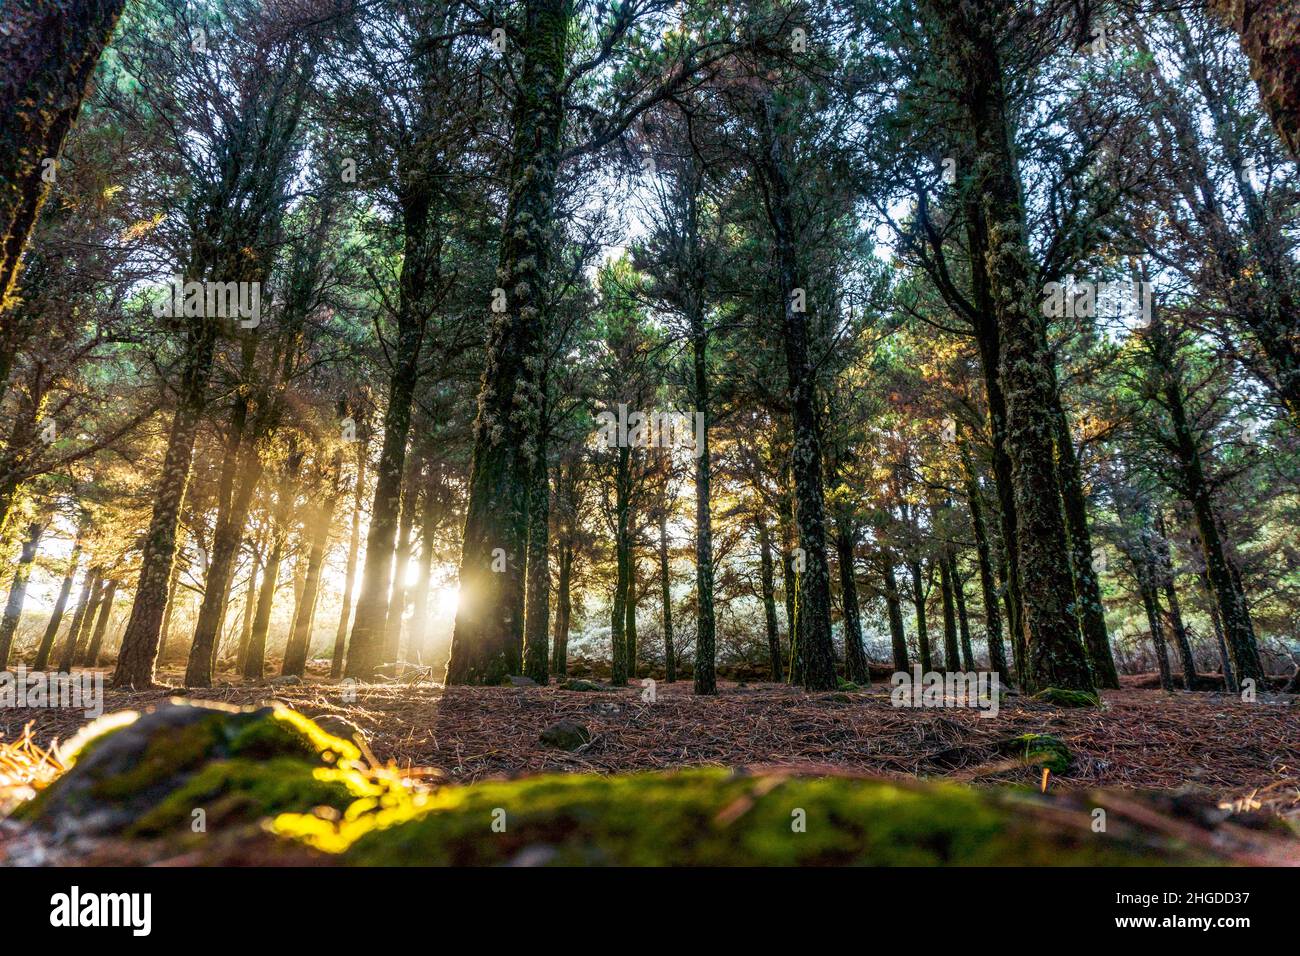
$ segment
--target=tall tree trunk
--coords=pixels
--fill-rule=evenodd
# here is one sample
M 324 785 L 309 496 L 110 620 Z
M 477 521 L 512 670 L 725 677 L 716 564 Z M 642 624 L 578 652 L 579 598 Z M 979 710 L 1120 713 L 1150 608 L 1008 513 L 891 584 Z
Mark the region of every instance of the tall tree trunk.
M 881 557 L 887 614 L 891 637 L 891 648 L 896 672 L 904 672 L 908 670 L 909 658 L 897 581 L 895 571 L 893 554 L 887 549 L 882 548 Z
M 964 583 L 957 569 L 955 554 L 949 553 L 950 577 L 956 608 L 963 667 L 966 672 L 973 672 L 975 668 L 969 622 L 965 598 Z
M 807 290 L 798 259 L 783 131 L 769 100 L 766 122 L 766 141 L 762 160 L 772 201 L 767 204 L 784 307 L 783 330 L 792 426 L 792 471 L 796 499 L 795 514 L 804 567 L 800 572 L 800 628 L 798 647 L 802 683 L 808 691 L 833 690 L 837 686 L 830 618 L 830 576 L 827 558 L 822 454 L 815 393 L 816 377 L 810 354 Z
M 74 583 L 82 548 L 82 533 L 83 529 L 79 528 L 77 536 L 56 601 L 45 631 L 39 644 L 33 667 L 37 671 L 44 671 L 48 664 L 58 630 Z
M 109 581 L 106 589 L 101 599 L 97 623 L 94 628 L 93 635 L 83 661 L 83 666 L 93 668 L 98 666 L 107 629 L 113 609 L 113 603 L 119 583 L 116 579 Z
M 77 606 L 60 654 L 57 668 L 59 672 L 68 673 L 74 665 L 78 643 L 88 615 L 92 611 L 99 588 L 100 572 L 98 568 L 91 566 L 83 582 Z
M 571 579 L 573 556 L 573 550 L 568 540 L 563 540 L 560 545 L 559 558 L 559 577 L 557 591 L 557 608 L 555 626 L 553 659 L 551 668 L 558 678 L 567 676 L 567 645 L 571 611 Z
M 20 557 L 14 572 L 3 616 L 0 620 L 0 671 L 7 669 L 11 647 L 22 615 L 30 572 L 46 525 L 42 520 L 29 523 L 21 548 Z
M 199 421 L 204 411 L 207 386 L 212 367 L 217 331 L 214 319 L 199 318 L 191 328 L 175 413 L 172 421 L 163 468 L 158 478 L 153 511 L 142 549 L 141 567 L 131 612 L 124 634 L 112 682 L 114 686 L 144 689 L 152 686 L 169 581 L 175 556 L 177 531 L 181 505 L 188 483 Z
M 1108 634 L 1098 579 L 1093 567 L 1093 544 L 1088 523 L 1086 499 L 1080 467 L 1067 417 L 1058 395 L 1055 401 L 1055 439 L 1057 458 L 1070 551 L 1069 556 L 1076 598 L 1075 606 L 1092 675 L 1098 687 L 1116 689 L 1120 686 Z
M 971 516 L 976 546 L 977 558 L 985 616 L 987 642 L 991 667 L 1003 682 L 1010 680 L 1002 634 L 997 585 L 994 573 L 988 534 L 984 523 L 982 499 L 978 481 L 969 449 L 964 441 L 960 445 L 960 453 L 963 469 L 965 494 Z
M 630 679 L 638 678 L 638 657 L 637 606 L 639 602 L 638 583 L 638 570 L 635 547 L 636 533 L 632 530 L 628 543 L 628 563 L 629 567 L 625 606 L 625 634 L 627 671 Z M 633 514 L 630 520 L 635 522 L 636 518 Z
M 125 0 L 86 0 L 74 4 L 58 0 L 26 0 L 7 4 L 0 16 L 0 145 L 0 384 L 8 379 L 12 357 L 8 349 L 8 323 L 22 254 L 49 190 L 66 135 L 76 119 L 96 65 L 111 36 Z
M 863 643 L 854 560 L 856 530 L 848 521 L 841 523 L 836 536 L 836 544 L 841 590 L 841 600 L 843 607 L 846 675 L 849 680 L 860 685 L 870 684 L 870 675 Z
M 250 639 L 241 668 L 242 676 L 247 680 L 261 680 L 264 675 L 266 647 L 273 605 L 279 582 L 279 574 L 291 525 L 296 489 L 296 480 L 304 453 L 296 448 L 291 448 L 284 465 L 277 493 L 275 508 L 272 518 L 273 523 L 271 549 L 264 571 Z
M 708 369 L 708 336 L 704 321 L 703 304 L 697 298 L 693 300 L 690 315 L 692 351 L 693 394 L 697 415 L 702 416 L 703 423 L 700 447 L 696 449 L 694 480 L 696 503 L 695 549 L 697 616 L 695 655 L 693 671 L 693 692 L 698 695 L 716 694 L 716 632 L 711 507 L 711 390 Z
M 670 683 L 676 681 L 676 666 L 673 630 L 670 568 L 667 529 L 667 509 L 660 509 L 658 522 L 659 538 L 659 556 L 663 636 L 665 657 L 665 680 Z
M 916 620 L 919 663 L 923 673 L 929 673 L 933 669 L 926 617 L 926 597 L 923 585 L 923 569 L 920 559 L 908 562 L 912 583 L 912 596 L 914 604 Z
M 422 456 L 412 453 L 408 458 L 396 547 L 393 553 L 392 581 L 385 620 L 383 662 L 401 662 L 401 638 L 408 602 L 407 576 L 410 569 L 414 528 L 419 506 L 422 464 Z
M 1169 620 L 1179 653 L 1182 667 L 1184 688 L 1188 690 L 1194 690 L 1197 676 L 1194 658 L 1189 638 L 1181 612 L 1181 607 L 1175 584 L 1175 572 L 1170 545 L 1162 512 L 1157 510 L 1155 518 L 1155 530 L 1159 537 L 1158 554 L 1161 567 L 1161 581 L 1166 600 Z
M 1166 643 L 1160 618 L 1160 611 L 1157 592 L 1149 579 L 1149 571 L 1139 571 L 1142 576 L 1139 586 L 1147 617 L 1156 657 L 1158 670 L 1162 689 L 1166 691 L 1172 691 L 1174 687 L 1172 679 Z
M 410 650 L 407 655 L 416 659 L 422 665 L 426 665 L 431 656 L 432 644 L 429 609 L 429 595 L 439 519 L 440 500 L 436 493 L 438 464 L 430 463 L 430 480 L 425 489 L 420 521 L 420 534 L 421 548 L 410 629 Z
M 938 559 L 940 574 L 941 601 L 944 637 L 944 671 L 957 673 L 961 666 L 961 659 L 953 593 L 954 587 L 951 558 L 945 546 Z
M 1260 681 L 1264 676 L 1247 603 L 1234 578 L 1220 532 L 1210 487 L 1204 471 L 1201 455 L 1188 420 L 1181 384 L 1172 373 L 1173 363 L 1167 359 L 1162 328 L 1153 325 L 1150 331 L 1163 378 L 1162 389 L 1172 424 L 1181 489 L 1191 504 L 1202 546 L 1206 570 L 1213 588 L 1236 676 L 1240 681 L 1248 678 Z
M 549 533 L 550 511 L 550 486 L 544 434 L 539 434 L 539 453 L 533 469 L 531 484 L 526 579 L 526 607 L 524 653 L 524 674 L 543 686 L 549 682 L 548 661 L 548 647 L 550 600 Z
M 998 39 L 1006 6 L 993 0 L 977 0 L 957 6 L 929 0 L 924 5 L 940 28 L 948 72 L 964 80 L 961 98 L 973 145 L 972 183 L 982 203 L 986 272 L 999 339 L 998 374 L 1007 401 L 1007 450 L 1011 461 L 1017 530 L 1017 559 L 1027 647 L 1027 675 L 1030 686 L 1093 690 L 1093 682 L 1080 638 L 1069 566 L 1061 561 L 1068 547 L 1061 509 L 1061 491 L 1053 456 L 1055 384 L 1054 361 L 1033 285 L 1034 271 L 1031 262 Z
M 778 683 L 784 680 L 783 674 L 782 652 L 777 622 L 775 598 L 773 551 L 771 533 L 765 521 L 761 517 L 756 521 L 760 548 L 760 578 L 768 643 L 771 681 Z
M 331 490 L 323 503 L 315 509 L 308 524 L 312 536 L 301 597 L 299 601 L 300 611 L 296 617 L 281 669 L 282 675 L 301 675 L 304 671 L 310 644 L 315 607 L 317 602 L 323 565 L 340 490 L 339 477 L 342 470 L 342 450 L 335 452 L 331 467 Z
M 80 664 L 85 658 L 87 649 L 92 639 L 98 613 L 109 582 L 101 572 L 97 577 L 95 590 L 78 634 L 76 643 L 72 650 L 72 657 L 66 670 L 70 670 L 74 664 Z
M 262 558 L 262 546 L 263 542 L 260 540 L 254 544 L 254 553 L 250 562 L 249 577 L 246 583 L 242 613 L 242 621 L 236 651 L 236 671 L 242 675 L 252 638 L 252 630 L 259 593 L 258 580 L 258 573 Z
M 176 642 L 171 641 L 171 627 L 176 607 L 181 566 L 181 562 L 174 561 L 168 584 L 168 592 L 166 606 L 160 628 L 160 647 L 159 666 L 167 663 L 176 658 L 177 654 Z
M 618 447 L 615 483 L 615 548 L 616 570 L 615 590 L 611 603 L 611 683 L 617 686 L 625 685 L 627 680 L 626 641 L 625 635 L 627 594 L 631 571 L 628 539 L 629 535 L 630 449 L 625 445 Z
M 1208 609 L 1216 639 L 1224 682 L 1225 690 L 1234 693 L 1240 689 L 1235 677 L 1217 604 L 1214 598 L 1212 586 L 1207 572 L 1203 569 L 1198 577 L 1203 593 L 1205 604 Z
M 337 678 L 342 675 L 345 657 L 346 637 L 351 624 L 352 603 L 359 552 L 361 518 L 367 456 L 367 441 L 357 438 L 357 469 L 354 487 L 352 519 L 341 612 L 336 630 L 330 678 Z
M 479 398 L 459 580 L 461 588 L 446 682 L 454 684 L 497 684 L 507 675 L 518 673 L 523 640 L 529 476 L 539 451 L 542 394 L 534 367 L 540 352 L 555 207 L 554 191 L 561 152 L 568 37 L 574 12 L 571 0 L 526 0 L 520 39 L 518 86 L 512 111 L 507 203 L 496 275 L 507 295 L 507 311 L 493 319 L 488 336 L 488 356 Z M 494 551 L 505 555 L 505 571 L 493 572 Z

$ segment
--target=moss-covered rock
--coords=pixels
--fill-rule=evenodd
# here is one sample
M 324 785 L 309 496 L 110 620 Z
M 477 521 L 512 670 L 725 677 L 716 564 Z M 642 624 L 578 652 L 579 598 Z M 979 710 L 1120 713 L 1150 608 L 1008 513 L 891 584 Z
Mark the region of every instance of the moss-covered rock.
M 1002 742 L 1000 749 L 1003 754 L 1021 759 L 1031 766 L 1046 768 L 1059 775 L 1068 774 L 1073 760 L 1072 754 L 1066 745 L 1058 738 L 1049 734 L 1027 733 Z
M 1034 694 L 1032 699 L 1062 707 L 1101 707 L 1100 696 L 1091 692 L 1050 687 Z
M 319 781 L 310 779 L 316 770 L 346 771 L 361 758 L 355 745 L 329 735 L 306 717 L 284 707 L 243 709 L 173 700 L 147 713 L 125 712 L 102 718 L 88 726 L 63 749 L 63 758 L 72 768 L 14 815 L 65 835 L 156 832 L 166 821 L 188 825 L 194 809 L 206 809 L 203 798 L 239 793 L 238 799 L 224 800 L 218 816 L 231 820 L 237 807 L 244 820 L 253 821 L 288 808 L 309 809 L 318 802 L 343 808 L 356 798 L 345 780 Z
M 578 692 L 588 692 L 601 691 L 607 689 L 591 681 L 582 679 L 569 679 L 558 685 L 559 689 Z

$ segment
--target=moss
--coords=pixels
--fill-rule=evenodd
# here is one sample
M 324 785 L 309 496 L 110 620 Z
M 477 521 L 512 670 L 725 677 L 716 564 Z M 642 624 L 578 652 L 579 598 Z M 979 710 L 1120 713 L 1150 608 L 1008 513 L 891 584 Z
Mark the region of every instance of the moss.
M 350 779 L 290 757 L 279 757 L 266 761 L 239 759 L 210 762 L 136 820 L 125 831 L 126 836 L 152 836 L 190 833 L 194 810 L 203 809 L 207 828 L 254 823 L 282 812 L 326 808 L 337 817 L 358 799 L 369 795 L 372 789 L 363 776 L 352 770 Z
M 1033 695 L 1033 699 L 1063 707 L 1100 707 L 1101 703 L 1099 696 L 1092 692 L 1049 687 Z
M 1047 734 L 1034 734 L 1030 733 L 1013 738 L 1003 745 L 1003 752 L 1022 759 L 1031 766 L 1045 767 L 1054 773 L 1062 775 L 1068 773 L 1072 763 L 1072 755 L 1067 746 L 1057 737 Z
M 380 815 L 361 815 L 333 824 L 317 815 L 285 814 L 273 821 L 273 832 L 340 854 L 344 863 L 359 865 L 490 865 L 525 862 L 559 865 L 1120 865 L 1197 859 L 1181 848 L 1092 833 L 1086 811 L 1077 811 L 1071 825 L 1061 825 L 1062 810 L 1042 815 L 1028 798 L 945 785 L 902 785 L 890 781 L 739 776 L 713 769 L 616 776 L 559 775 L 448 788 Z
M 580 692 L 601 691 L 606 689 L 591 681 L 580 679 L 569 679 L 559 685 L 559 689 L 570 691 Z
M 849 680 L 841 679 L 838 682 L 838 690 L 848 692 L 855 692 L 861 689 L 859 684 Z

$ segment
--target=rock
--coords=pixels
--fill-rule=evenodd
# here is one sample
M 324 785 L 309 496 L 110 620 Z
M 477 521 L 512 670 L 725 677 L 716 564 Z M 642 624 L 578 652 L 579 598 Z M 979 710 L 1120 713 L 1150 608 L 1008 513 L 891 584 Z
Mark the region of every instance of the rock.
M 548 746 L 568 751 L 575 751 L 590 742 L 592 736 L 590 732 L 585 726 L 569 720 L 562 720 L 547 728 L 540 734 L 540 740 Z
M 1090 692 L 1049 687 L 1034 694 L 1031 699 L 1063 707 L 1101 707 L 1100 698 L 1095 694 Z
M 534 687 L 538 686 L 536 681 L 526 676 L 518 675 L 511 675 L 503 679 L 502 686 L 526 687 Z
M 998 749 L 1003 755 L 1019 758 L 1031 766 L 1044 767 L 1059 775 L 1067 774 L 1073 761 L 1072 754 L 1066 745 L 1058 738 L 1049 734 L 1040 734 L 1028 733 L 999 742 Z
M 301 677 L 297 675 L 281 675 L 270 679 L 268 683 L 273 686 L 300 685 L 304 682 Z
M 591 681 L 580 679 L 569 679 L 559 685 L 559 689 L 570 691 L 583 692 L 600 691 L 605 690 L 601 686 Z
M 350 801 L 348 787 L 314 780 L 315 768 L 346 766 L 361 759 L 354 744 L 330 736 L 304 716 L 283 707 L 238 708 L 211 702 L 190 702 L 173 699 L 144 714 L 128 711 L 103 717 L 83 729 L 60 753 L 73 767 L 16 812 L 17 816 L 63 835 L 148 834 L 175 824 L 188 830 L 193 810 L 254 820 L 274 810 L 299 806 L 303 800 L 346 807 Z

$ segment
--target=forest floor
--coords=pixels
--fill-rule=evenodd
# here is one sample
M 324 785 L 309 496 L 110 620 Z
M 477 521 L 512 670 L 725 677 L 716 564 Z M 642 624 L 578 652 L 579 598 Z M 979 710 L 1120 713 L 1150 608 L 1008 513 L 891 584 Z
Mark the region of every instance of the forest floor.
M 1068 747 L 1073 759 L 1068 773 L 1051 777 L 1052 788 L 1109 787 L 1197 793 L 1240 809 L 1258 808 L 1300 820 L 1300 697 L 1267 693 L 1251 704 L 1221 693 L 1124 689 L 1104 693 L 1102 708 L 1063 708 L 1014 695 L 1006 696 L 996 717 L 983 719 L 974 710 L 895 708 L 883 682 L 855 691 L 811 695 L 781 684 L 720 682 L 717 697 L 693 696 L 690 681 L 656 684 L 654 702 L 646 701 L 641 686 L 578 692 L 551 687 L 446 688 L 425 680 L 355 685 L 355 701 L 347 703 L 340 683 L 310 676 L 301 683 L 232 684 L 185 695 L 243 705 L 280 701 L 311 717 L 336 716 L 359 728 L 375 758 L 436 782 L 466 782 L 551 771 L 603 773 L 696 766 L 746 767 L 910 777 L 939 777 L 976 784 L 1039 784 L 1039 771 L 1007 756 L 1003 742 L 1023 734 L 1052 734 Z M 43 746 L 69 738 L 88 720 L 76 709 L 7 710 L 0 717 L 0 740 L 14 741 L 30 721 L 33 741 Z M 574 753 L 551 748 L 539 741 L 542 730 L 565 718 L 589 729 L 592 740 Z M 141 693 L 105 689 L 104 712 L 146 708 L 181 692 L 165 687 Z M 179 681 L 180 674 L 161 673 L 160 682 Z

